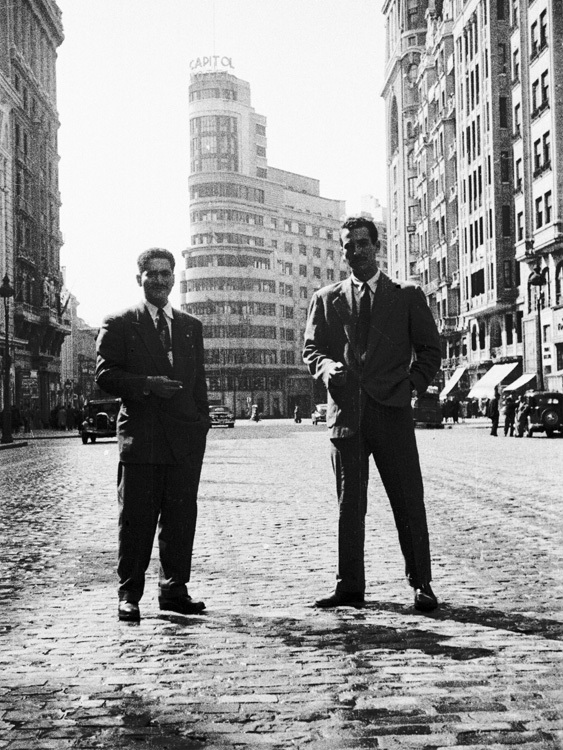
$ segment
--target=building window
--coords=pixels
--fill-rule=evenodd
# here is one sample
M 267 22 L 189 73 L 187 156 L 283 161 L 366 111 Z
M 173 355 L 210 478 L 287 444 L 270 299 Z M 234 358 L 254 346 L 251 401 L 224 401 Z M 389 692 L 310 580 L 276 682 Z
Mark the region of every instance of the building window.
M 257 156 L 262 157 L 266 157 L 266 148 L 262 146 L 257 146 L 256 149 Z
M 511 233 L 511 209 L 509 205 L 502 205 L 502 233 L 504 237 L 509 237 Z
M 542 139 L 543 155 L 543 165 L 546 170 L 551 166 L 551 154 L 550 135 L 549 131 L 544 134 Z
M 334 270 L 329 268 L 327 269 L 326 270 L 326 276 L 328 281 L 333 281 L 334 279 Z
M 305 265 L 300 265 L 299 268 L 299 275 L 305 277 L 307 276 L 307 266 Z
M 505 260 L 503 264 L 503 279 L 505 288 L 511 288 L 513 285 L 512 262 L 511 260 Z
M 547 10 L 545 10 L 540 14 L 539 21 L 540 26 L 539 41 L 539 50 L 543 49 L 547 44 Z
M 563 344 L 559 343 L 557 343 L 555 347 L 556 349 L 556 366 L 558 371 L 563 370 Z
M 284 247 L 284 251 L 287 253 L 291 254 L 293 251 L 293 244 L 290 242 L 285 242 Z
M 319 247 L 313 247 L 313 257 L 318 258 L 322 257 L 321 256 L 321 248 Z
M 514 137 L 519 136 L 521 132 L 521 104 L 517 103 L 514 107 Z
M 497 0 L 497 19 L 500 20 L 505 20 L 505 0 Z
M 262 178 L 267 178 L 267 169 L 261 167 L 257 167 L 256 173 L 257 177 Z
M 520 77 L 520 66 L 519 53 L 519 49 L 516 49 L 513 53 L 513 61 L 512 74 L 512 78 L 514 82 L 518 81 Z
M 266 127 L 260 124 L 256 124 L 255 129 L 256 134 L 258 135 L 265 136 L 266 134 Z
M 505 183 L 509 182 L 510 178 L 510 170 L 509 151 L 501 151 L 500 157 L 500 161 L 501 181 Z
M 331 249 L 327 249 L 326 254 L 327 260 L 334 261 L 334 251 Z
M 540 172 L 542 163 L 541 140 L 537 139 L 534 143 L 533 148 L 533 155 L 534 173 Z
M 547 191 L 544 196 L 544 220 L 546 225 L 552 222 L 552 191 Z
M 541 85 L 541 104 L 542 108 L 549 104 L 549 90 L 548 71 L 543 72 L 540 77 Z
M 517 215 L 517 237 L 518 241 L 522 241 L 524 237 L 523 214 L 523 212 L 519 212 Z
M 537 230 L 543 226 L 543 199 L 540 195 L 535 201 L 535 223 Z
M 315 266 L 313 269 L 313 274 L 314 278 L 319 279 L 321 278 L 321 271 L 320 267 Z
M 515 191 L 522 191 L 523 174 L 522 169 L 522 159 L 520 158 L 515 161 Z
M 300 298 L 303 299 L 307 299 L 308 297 L 308 292 L 307 287 L 300 287 Z
M 508 128 L 508 99 L 504 96 L 499 96 L 499 123 L 501 128 Z

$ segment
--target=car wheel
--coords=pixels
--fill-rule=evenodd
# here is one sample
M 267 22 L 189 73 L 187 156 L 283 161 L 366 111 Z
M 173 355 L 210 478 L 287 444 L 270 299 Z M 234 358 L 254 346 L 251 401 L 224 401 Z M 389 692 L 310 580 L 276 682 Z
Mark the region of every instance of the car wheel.
M 91 436 L 90 434 L 90 439 L 91 443 L 95 443 L 96 441 L 97 436 L 92 434 Z
M 546 429 L 552 430 L 558 426 L 559 422 L 559 416 L 557 412 L 553 409 L 547 409 L 541 414 L 541 419 L 542 423 Z
M 87 433 L 81 433 L 81 439 L 83 444 L 87 444 L 88 440 L 88 436 Z

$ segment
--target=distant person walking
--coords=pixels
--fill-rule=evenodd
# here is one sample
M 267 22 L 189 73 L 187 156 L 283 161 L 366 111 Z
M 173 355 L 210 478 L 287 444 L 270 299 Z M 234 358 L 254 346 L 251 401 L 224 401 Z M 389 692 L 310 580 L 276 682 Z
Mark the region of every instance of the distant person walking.
M 517 405 L 513 395 L 508 395 L 505 402 L 504 436 L 514 436 L 515 421 Z
M 491 427 L 490 436 L 497 436 L 498 425 L 499 421 L 500 414 L 499 405 L 499 399 L 498 392 L 495 390 L 493 398 L 489 402 L 487 408 L 487 415 L 491 421 Z

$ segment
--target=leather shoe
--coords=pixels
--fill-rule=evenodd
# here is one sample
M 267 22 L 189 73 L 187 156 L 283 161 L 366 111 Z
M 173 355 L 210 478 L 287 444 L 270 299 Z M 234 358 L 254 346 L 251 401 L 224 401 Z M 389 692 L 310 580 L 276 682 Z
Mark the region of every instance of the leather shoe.
M 317 599 L 314 604 L 315 607 L 324 609 L 333 608 L 340 606 L 362 607 L 365 603 L 364 593 L 359 592 L 336 592 L 324 598 Z
M 426 612 L 436 609 L 438 605 L 438 601 L 429 584 L 423 584 L 418 588 L 415 589 L 414 604 L 415 609 Z
M 159 606 L 161 610 L 166 610 L 175 612 L 186 615 L 193 615 L 201 613 L 205 609 L 206 605 L 203 601 L 194 601 L 189 595 L 172 598 L 159 597 Z
M 136 622 L 140 621 L 140 612 L 139 605 L 136 603 L 123 600 L 118 602 L 118 620 L 123 621 Z

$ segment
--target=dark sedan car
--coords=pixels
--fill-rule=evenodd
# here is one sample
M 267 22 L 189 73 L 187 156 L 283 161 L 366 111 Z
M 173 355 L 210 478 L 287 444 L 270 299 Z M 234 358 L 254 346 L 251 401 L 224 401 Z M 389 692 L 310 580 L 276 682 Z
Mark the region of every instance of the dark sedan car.
M 524 400 L 526 408 L 527 422 L 523 424 L 524 431 L 527 437 L 531 437 L 536 432 L 544 432 L 548 437 L 552 437 L 556 431 L 563 432 L 563 393 L 543 391 L 529 391 L 524 394 Z
M 209 415 L 211 423 L 211 427 L 221 427 L 234 428 L 235 424 L 235 419 L 233 413 L 229 408 L 222 406 L 211 406 Z
M 111 398 L 107 399 L 92 399 L 85 407 L 84 421 L 83 421 L 80 429 L 82 441 L 85 445 L 90 440 L 93 444 L 99 436 L 104 438 L 116 436 L 116 422 L 121 403 L 120 398 Z

